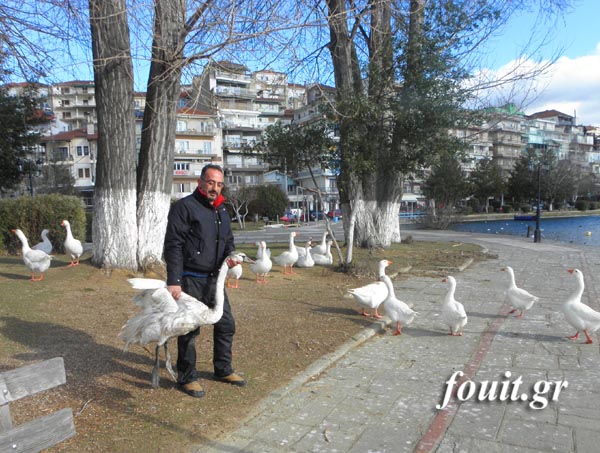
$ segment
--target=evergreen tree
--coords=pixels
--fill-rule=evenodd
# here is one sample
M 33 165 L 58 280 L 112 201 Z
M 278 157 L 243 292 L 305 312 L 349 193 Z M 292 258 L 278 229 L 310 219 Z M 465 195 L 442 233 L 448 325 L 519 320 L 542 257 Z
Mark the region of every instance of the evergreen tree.
M 0 87 L 0 193 L 14 189 L 20 182 L 23 176 L 29 172 L 34 164 L 27 159 L 27 152 L 38 142 L 39 134 L 32 132 L 32 126 L 37 123 L 35 112 L 35 100 L 27 95 L 19 96 L 9 96 L 5 89 Z

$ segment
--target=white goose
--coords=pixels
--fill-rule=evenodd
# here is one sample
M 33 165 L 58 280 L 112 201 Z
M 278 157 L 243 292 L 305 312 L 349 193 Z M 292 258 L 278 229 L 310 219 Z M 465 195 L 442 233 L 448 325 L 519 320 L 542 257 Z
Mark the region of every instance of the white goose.
M 315 264 L 311 253 L 311 241 L 309 240 L 304 248 L 305 253 L 303 255 L 299 256 L 296 266 L 302 268 L 307 268 L 314 267 Z
M 42 281 L 44 274 L 50 266 L 51 261 L 53 257 L 41 250 L 34 250 L 29 247 L 28 241 L 21 229 L 13 229 L 12 232 L 15 233 L 22 243 L 22 257 L 25 264 L 31 273 L 31 281 Z M 35 277 L 36 272 L 40 274 L 39 278 Z
M 295 245 L 294 244 L 294 238 L 296 237 L 297 233 L 294 231 L 289 234 L 289 249 L 283 252 L 274 259 L 277 264 L 283 266 L 283 274 L 294 274 L 292 267 L 297 261 L 299 256 Z M 289 272 L 285 271 L 289 265 Z
M 305 256 L 307 252 L 305 247 L 296 246 L 296 249 L 298 253 L 299 258 Z M 312 237 L 309 237 L 308 243 L 312 245 Z M 304 266 L 299 266 L 302 267 L 306 267 Z
M 128 280 L 132 287 L 141 291 L 133 299 L 134 303 L 141 307 L 141 312 L 129 319 L 122 328 L 118 336 L 125 342 L 124 351 L 132 344 L 139 344 L 143 346 L 152 343 L 156 343 L 155 352 L 155 358 L 151 381 L 153 388 L 157 388 L 159 383 L 159 358 L 160 346 L 164 347 L 166 359 L 165 367 L 173 379 L 177 379 L 172 367 L 167 343 L 170 338 L 187 334 L 199 326 L 213 324 L 220 320 L 223 314 L 224 294 L 224 287 L 228 266 L 226 259 L 220 268 L 216 283 L 215 304 L 212 309 L 197 299 L 183 292 L 177 301 L 172 297 L 163 281 L 154 279 L 134 278 Z M 235 261 L 240 261 L 244 259 L 235 252 L 228 257 Z
M 572 339 L 577 339 L 582 330 L 586 336 L 586 344 L 593 344 L 592 339 L 587 330 L 594 332 L 600 328 L 600 313 L 594 310 L 580 301 L 584 290 L 584 278 L 582 272 L 578 269 L 569 269 L 568 272 L 576 277 L 577 283 L 575 290 L 561 306 L 561 310 L 565 316 L 567 322 L 577 330 L 576 334 L 567 338 Z
M 402 325 L 406 326 L 412 323 L 417 313 L 413 310 L 404 302 L 400 300 L 396 297 L 392 281 L 387 275 L 383 274 L 380 277 L 387 287 L 388 295 L 384 302 L 385 311 L 392 321 L 396 323 L 396 328 L 393 333 L 393 335 L 401 335 L 401 329 Z
M 272 262 L 270 258 L 270 253 L 267 253 L 267 246 L 265 241 L 260 241 L 261 254 L 260 252 L 261 257 L 256 259 L 254 263 L 252 263 L 250 267 L 252 272 L 256 274 L 256 283 L 267 283 L 266 279 L 267 273 L 271 270 L 272 266 Z M 262 279 L 258 280 L 260 276 Z
M 333 264 L 333 257 L 331 253 L 331 247 L 333 240 L 328 240 L 326 246 L 326 254 L 318 254 L 311 250 L 312 258 L 315 264 L 315 265 L 330 266 Z
M 261 259 L 264 252 L 265 253 L 267 253 L 268 257 L 272 256 L 271 255 L 271 253 L 270 249 L 266 248 L 263 250 L 261 246 L 261 242 L 259 241 L 258 241 L 254 244 L 257 246 L 256 259 L 257 260 Z
M 315 254 L 325 255 L 327 250 L 326 238 L 328 234 L 327 230 L 323 234 L 321 244 L 317 245 L 312 248 L 312 253 Z
M 43 229 L 41 233 L 42 241 L 32 247 L 33 250 L 39 250 L 43 251 L 47 254 L 50 255 L 52 251 L 53 247 L 48 237 L 49 230 L 47 229 Z
M 521 288 L 516 285 L 514 272 L 512 268 L 508 266 L 501 269 L 509 274 L 510 278 L 509 289 L 505 292 L 509 302 L 513 308 L 509 313 L 513 313 L 520 309 L 520 314 L 516 317 L 522 318 L 525 311 L 531 309 L 535 302 L 539 301 L 539 298 L 531 294 L 527 291 Z
M 450 327 L 450 335 L 455 336 L 462 336 L 463 332 L 463 328 L 467 323 L 468 318 L 463 305 L 459 302 L 455 300 L 454 296 L 456 287 L 456 281 L 454 277 L 448 276 L 441 281 L 444 282 L 448 282 L 450 285 L 445 297 L 441 313 L 443 321 Z
M 66 254 L 70 256 L 71 262 L 68 266 L 71 267 L 79 264 L 79 259 L 83 252 L 83 248 L 81 242 L 73 237 L 71 230 L 70 224 L 68 220 L 63 220 L 60 225 L 66 228 L 66 238 L 64 242 L 64 246 Z
M 236 255 L 240 258 L 240 262 L 236 265 L 228 269 L 227 274 L 226 280 L 226 284 L 227 288 L 235 288 L 235 289 L 239 288 L 238 282 L 241 277 L 243 273 L 242 262 L 254 263 L 254 260 L 250 259 L 245 253 L 241 252 L 236 252 Z M 235 286 L 230 285 L 230 281 L 231 277 L 235 279 Z
M 382 279 L 382 276 L 385 275 L 385 270 L 392 262 L 388 260 L 380 260 L 378 266 L 378 275 L 379 281 L 360 287 L 347 290 L 354 298 L 358 305 L 362 308 L 361 315 L 363 316 L 370 317 L 371 315 L 365 311 L 368 309 L 374 309 L 372 317 L 379 319 L 383 317 L 378 312 L 379 305 L 385 301 L 388 296 L 388 288 L 386 284 Z

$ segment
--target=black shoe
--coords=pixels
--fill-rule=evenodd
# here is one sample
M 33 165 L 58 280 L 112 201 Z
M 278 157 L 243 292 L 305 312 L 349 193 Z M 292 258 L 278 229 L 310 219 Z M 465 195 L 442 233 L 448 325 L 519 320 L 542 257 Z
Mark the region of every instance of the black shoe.
M 205 396 L 205 392 L 201 386 L 198 381 L 193 381 L 188 383 L 179 385 L 180 389 L 185 393 L 193 397 L 200 398 Z
M 243 387 L 246 385 L 246 381 L 239 375 L 235 373 L 226 376 L 220 377 L 216 377 L 217 381 L 228 383 L 234 385 L 234 386 Z

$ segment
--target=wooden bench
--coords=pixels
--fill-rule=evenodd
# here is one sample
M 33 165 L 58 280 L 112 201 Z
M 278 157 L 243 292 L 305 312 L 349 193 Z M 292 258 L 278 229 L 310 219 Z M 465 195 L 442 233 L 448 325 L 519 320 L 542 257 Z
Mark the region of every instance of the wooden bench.
M 265 224 L 265 225 L 269 225 L 273 223 L 268 217 L 263 217 L 262 219 Z
M 63 358 L 60 357 L 0 373 L 0 452 L 36 452 L 46 449 L 75 435 L 76 431 L 74 426 L 72 410 L 67 408 L 22 424 L 18 426 L 13 426 L 9 405 L 11 402 L 66 383 L 66 377 Z

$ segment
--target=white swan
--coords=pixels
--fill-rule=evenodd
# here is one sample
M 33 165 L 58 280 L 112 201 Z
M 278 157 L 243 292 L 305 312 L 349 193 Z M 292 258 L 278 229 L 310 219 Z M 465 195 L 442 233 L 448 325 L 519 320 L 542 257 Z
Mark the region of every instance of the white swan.
M 250 267 L 252 272 L 256 274 L 256 283 L 267 283 L 266 277 L 268 273 L 272 267 L 272 262 L 270 258 L 270 253 L 267 253 L 267 246 L 265 241 L 260 241 L 261 254 L 260 252 L 261 257 L 256 259 L 254 263 Z M 260 276 L 262 279 L 258 280 Z
M 517 287 L 514 272 L 512 268 L 508 266 L 500 270 L 505 271 L 510 275 L 510 281 L 508 290 L 506 291 L 506 295 L 510 304 L 514 308 L 508 313 L 513 313 L 520 309 L 519 318 L 523 317 L 525 311 L 531 309 L 535 302 L 539 301 L 538 297 L 534 296 L 524 289 Z
M 582 272 L 578 269 L 569 269 L 568 272 L 576 277 L 577 282 L 575 290 L 561 306 L 561 310 L 565 316 L 567 322 L 577 330 L 577 333 L 567 338 L 574 340 L 578 338 L 582 330 L 586 336 L 586 344 L 593 344 L 592 339 L 587 331 L 590 330 L 594 332 L 600 328 L 600 313 L 594 310 L 580 301 L 584 290 L 584 278 Z
M 386 285 L 388 292 L 387 298 L 383 302 L 386 314 L 389 316 L 392 321 L 396 323 L 396 328 L 393 333 L 393 335 L 401 335 L 401 326 L 406 326 L 412 323 L 417 313 L 413 310 L 404 302 L 400 300 L 396 297 L 392 281 L 387 275 L 384 274 L 379 277 Z
M 331 247 L 333 240 L 328 240 L 326 246 L 326 254 L 320 254 L 314 253 L 314 248 L 311 252 L 313 260 L 316 265 L 329 266 L 333 264 L 333 257 L 331 253 Z
M 292 231 L 289 236 L 289 249 L 281 253 L 281 254 L 274 258 L 275 262 L 283 267 L 283 274 L 294 274 L 292 267 L 297 261 L 299 256 L 295 245 L 294 244 L 294 239 L 297 234 L 295 231 Z M 289 272 L 285 271 L 289 265 Z
M 29 247 L 28 241 L 21 229 L 13 229 L 12 232 L 15 233 L 22 243 L 22 257 L 25 264 L 31 273 L 31 281 L 39 281 L 43 280 L 44 274 L 50 266 L 51 261 L 53 257 L 42 250 L 34 250 Z M 40 274 L 39 278 L 34 277 L 36 273 Z
M 65 227 L 66 231 L 66 238 L 64 242 L 64 246 L 66 254 L 70 255 L 71 261 L 68 267 L 71 267 L 79 264 L 79 259 L 83 252 L 83 248 L 81 242 L 73 237 L 69 221 L 64 219 L 61 223 L 61 226 Z
M 38 243 L 31 248 L 34 250 L 39 250 L 43 251 L 47 254 L 50 255 L 52 251 L 53 247 L 48 237 L 49 230 L 47 229 L 43 229 L 41 233 L 42 240 L 43 241 Z
M 321 244 L 317 245 L 312 248 L 312 253 L 315 254 L 325 255 L 327 250 L 326 239 L 328 233 L 326 230 L 323 234 Z
M 381 277 L 385 274 L 385 270 L 392 262 L 388 260 L 380 260 L 378 266 L 378 277 L 379 281 L 360 287 L 348 290 L 359 306 L 362 308 L 361 315 L 367 317 L 372 316 L 366 312 L 366 309 L 374 309 L 372 317 L 379 319 L 383 317 L 378 312 L 378 307 L 388 296 L 388 288 L 385 282 L 383 282 Z
M 296 266 L 302 268 L 307 268 L 314 267 L 315 264 L 312 256 L 311 249 L 311 241 L 309 240 L 304 248 L 304 252 L 305 252 L 303 255 L 299 256 Z
M 129 319 L 123 327 L 118 335 L 125 343 L 124 352 L 132 344 L 139 344 L 143 346 L 152 343 L 156 343 L 155 352 L 155 358 L 151 381 L 153 388 L 157 388 L 159 383 L 159 358 L 160 346 L 164 347 L 166 359 L 165 367 L 175 381 L 176 376 L 172 368 L 167 343 L 170 338 L 184 335 L 200 326 L 213 324 L 219 321 L 223 314 L 224 294 L 224 288 L 228 265 L 226 259 L 221 266 L 217 278 L 214 308 L 210 308 L 199 300 L 183 292 L 177 300 L 172 297 L 164 281 L 154 279 L 136 278 L 127 279 L 132 287 L 141 291 L 133 299 L 134 303 L 141 307 L 141 312 Z M 241 262 L 243 258 L 234 252 L 229 256 L 232 260 Z
M 241 277 L 243 273 L 242 262 L 254 263 L 254 260 L 250 259 L 245 253 L 241 252 L 236 252 L 237 256 L 241 258 L 240 262 L 236 265 L 228 269 L 227 274 L 226 280 L 226 284 L 227 288 L 233 288 L 238 289 L 238 282 Z M 231 277 L 235 279 L 235 286 L 230 285 L 230 281 Z
M 463 332 L 463 328 L 467 323 L 468 318 L 463 305 L 459 302 L 455 300 L 454 296 L 456 287 L 456 281 L 454 277 L 448 276 L 441 281 L 444 282 L 448 282 L 450 285 L 445 297 L 441 312 L 443 321 L 450 327 L 450 335 L 455 336 L 462 336 Z

